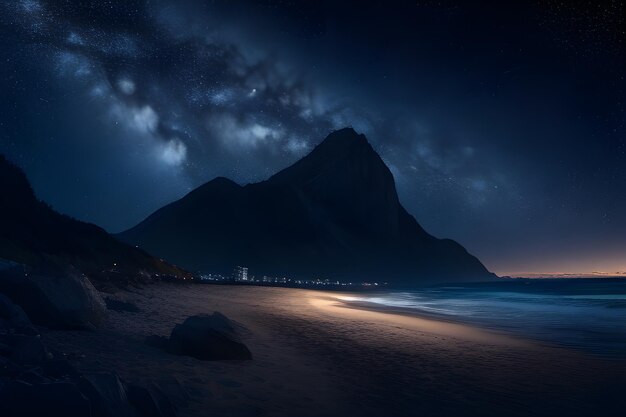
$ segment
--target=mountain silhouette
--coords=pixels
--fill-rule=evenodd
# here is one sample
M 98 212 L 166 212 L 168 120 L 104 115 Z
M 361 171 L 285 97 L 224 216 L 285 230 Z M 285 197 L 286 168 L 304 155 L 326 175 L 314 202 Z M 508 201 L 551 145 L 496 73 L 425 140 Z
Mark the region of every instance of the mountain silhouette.
M 101 283 L 108 281 L 118 284 L 130 281 L 143 280 L 155 275 L 186 276 L 191 274 L 155 258 L 143 251 L 120 241 L 97 226 L 79 221 L 57 212 L 45 203 L 37 199 L 27 178 L 22 170 L 0 155 L 0 237 L 0 258 L 40 269 L 61 269 L 71 265 Z
M 205 272 L 228 273 L 236 265 L 247 266 L 252 274 L 279 276 L 401 283 L 417 283 L 490 279 L 494 277 L 479 261 L 456 242 L 446 239 L 438 239 L 428 234 L 400 204 L 391 172 L 363 135 L 349 127 L 332 133 L 307 156 L 263 182 L 241 186 L 226 178 L 217 178 L 197 188 L 181 199 L 158 210 L 138 225 L 120 234 L 120 238 L 189 269 Z

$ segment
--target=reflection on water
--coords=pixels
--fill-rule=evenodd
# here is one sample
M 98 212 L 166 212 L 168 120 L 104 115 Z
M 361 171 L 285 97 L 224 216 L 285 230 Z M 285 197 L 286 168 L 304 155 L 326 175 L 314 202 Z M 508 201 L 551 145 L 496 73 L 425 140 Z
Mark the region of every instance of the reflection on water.
M 561 345 L 608 357 L 626 357 L 626 280 L 612 279 L 579 280 L 562 281 L 548 280 L 519 280 L 494 284 L 469 284 L 461 286 L 438 287 L 360 294 L 348 297 L 341 297 L 344 301 L 365 303 L 427 314 L 442 318 L 450 318 L 509 333 L 521 335 L 532 339 Z

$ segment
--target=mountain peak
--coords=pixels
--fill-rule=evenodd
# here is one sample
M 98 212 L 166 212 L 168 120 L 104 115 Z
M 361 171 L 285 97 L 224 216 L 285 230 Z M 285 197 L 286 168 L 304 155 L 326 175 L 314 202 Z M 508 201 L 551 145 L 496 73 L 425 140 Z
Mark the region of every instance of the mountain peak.
M 354 149 L 361 146 L 366 146 L 371 147 L 365 135 L 357 133 L 351 126 L 333 131 L 318 145 L 316 147 L 312 153 L 324 150 L 328 152 L 336 153 L 343 152 Z
M 271 177 L 268 181 L 275 183 L 302 183 L 317 177 L 323 172 L 331 171 L 336 174 L 345 168 L 357 166 L 368 166 L 387 175 L 388 170 L 379 156 L 369 143 L 365 135 L 357 133 L 352 127 L 346 127 L 332 132 L 307 155 L 294 164 Z
M 363 143 L 367 143 L 368 142 L 364 134 L 357 133 L 353 127 L 346 127 L 331 132 L 322 142 L 322 144 L 327 143 L 341 142 L 350 141 L 354 142 L 357 141 Z

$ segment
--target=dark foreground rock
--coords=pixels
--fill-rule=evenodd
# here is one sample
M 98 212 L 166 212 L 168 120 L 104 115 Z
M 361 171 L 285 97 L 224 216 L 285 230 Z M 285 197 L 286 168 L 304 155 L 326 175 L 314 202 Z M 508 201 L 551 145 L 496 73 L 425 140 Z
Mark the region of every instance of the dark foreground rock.
M 150 384 L 146 387 L 135 384 L 124 384 L 115 373 L 108 372 L 57 379 L 47 378 L 33 369 L 26 371 L 14 371 L 18 376 L 0 377 L 0 416 L 17 417 L 177 417 L 177 409 L 165 394 L 154 384 Z
M 25 313 L 22 308 L 15 304 L 7 297 L 0 293 L 0 319 L 8 321 L 12 325 L 20 325 L 26 323 L 30 323 L 30 321 Z
M 157 386 L 153 384 L 148 387 L 145 387 L 133 384 L 127 385 L 128 401 L 142 416 L 175 417 L 176 413 L 174 406 L 161 390 Z
M 33 335 L 38 333 L 33 327 L 30 320 L 22 308 L 15 304 L 7 297 L 0 293 L 0 330 L 13 329 L 17 329 L 21 333 L 29 334 Z
M 0 389 L 0 415 L 16 417 L 27 416 L 70 417 L 82 417 L 91 416 L 91 405 L 88 399 L 83 396 L 76 385 L 70 382 L 54 382 L 33 384 L 13 379 Z
M 126 384 L 113 372 L 103 372 L 82 374 L 67 360 L 62 352 L 51 351 L 47 349 L 41 336 L 23 311 L 6 297 L 0 296 L 0 374 L 0 416 L 19 417 L 176 417 L 176 407 L 156 384 L 148 383 L 146 388 L 136 384 Z M 185 405 L 185 389 L 175 381 L 168 384 L 174 387 L 177 404 Z
M 90 401 L 93 406 L 92 417 L 130 417 L 134 416 L 134 411 L 128 402 L 126 390 L 120 378 L 114 372 L 100 372 L 81 376 L 77 381 L 77 385 L 81 391 Z
M 48 274 L 27 272 L 20 266 L 0 271 L 0 293 L 4 294 L 24 310 L 32 322 L 56 329 L 92 329 L 101 325 L 106 317 L 106 307 L 102 298 L 89 279 L 75 269 L 69 269 L 62 272 L 52 272 Z
M 240 339 L 236 329 L 237 325 L 219 312 L 215 312 L 211 315 L 198 315 L 187 318 L 182 324 L 176 325 L 168 339 L 161 336 L 149 336 L 146 340 L 146 344 L 162 348 L 174 354 L 191 356 L 201 360 L 252 360 L 251 352 Z

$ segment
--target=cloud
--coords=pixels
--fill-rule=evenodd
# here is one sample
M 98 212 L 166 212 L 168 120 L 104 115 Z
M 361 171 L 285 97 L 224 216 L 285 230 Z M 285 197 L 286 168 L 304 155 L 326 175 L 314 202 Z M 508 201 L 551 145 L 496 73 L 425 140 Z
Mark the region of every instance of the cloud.
M 122 2 L 115 4 L 115 11 L 96 5 L 97 13 L 124 18 L 124 24 L 108 19 L 93 20 L 84 18 L 95 11 L 79 6 L 69 11 L 52 2 L 35 2 L 41 6 L 40 13 L 28 13 L 21 24 L 25 27 L 36 20 L 44 23 L 38 45 L 52 57 L 59 75 L 77 92 L 82 88 L 88 104 L 98 106 L 97 111 L 104 109 L 116 126 L 121 126 L 127 130 L 122 136 L 140 134 L 144 141 L 134 141 L 142 147 L 147 139 L 157 154 L 165 149 L 166 158 L 156 158 L 160 162 L 177 162 L 183 154 L 181 146 L 173 146 L 172 137 L 185 145 L 184 159 L 193 161 L 189 164 L 173 163 L 194 176 L 210 164 L 222 148 L 236 157 L 238 151 L 256 152 L 255 167 L 282 167 L 286 161 L 280 155 L 292 158 L 301 155 L 330 131 L 333 124 L 331 117 L 338 107 L 311 83 L 302 79 L 299 73 L 263 51 L 252 51 L 228 33 L 199 24 L 187 6 L 170 4 L 165 14 L 158 4 L 141 11 Z M 24 14 L 25 8 L 32 9 L 33 5 L 23 1 L 19 9 L 9 5 L 0 6 Z
M 308 150 L 311 148 L 308 142 L 302 139 L 293 137 L 287 141 L 286 148 L 292 154 L 300 156 L 304 154 Z
M 57 71 L 60 76 L 72 76 L 77 78 L 83 80 L 92 75 L 93 67 L 90 60 L 83 55 L 66 51 L 61 51 L 56 54 L 55 58 Z
M 157 113 L 153 110 L 151 106 L 147 105 L 140 108 L 134 108 L 130 109 L 130 126 L 142 133 L 154 133 L 157 128 L 159 120 Z
M 24 0 L 20 2 L 20 7 L 26 12 L 30 14 L 40 13 L 43 9 L 41 4 L 39 1 L 33 0 Z
M 228 113 L 211 116 L 207 123 L 207 129 L 214 135 L 220 138 L 223 145 L 228 148 L 236 151 L 244 149 L 247 150 L 254 149 L 261 146 L 269 146 L 278 141 L 284 137 L 284 130 L 279 127 L 276 128 L 256 122 L 247 120 L 239 120 L 234 116 Z
M 187 148 L 184 143 L 177 139 L 171 139 L 164 144 L 161 153 L 161 159 L 169 165 L 176 166 L 180 165 L 186 160 L 187 154 Z
M 123 94 L 128 95 L 132 95 L 135 91 L 136 87 L 134 82 L 130 79 L 126 78 L 122 78 L 118 80 L 117 84 L 118 88 Z
M 67 43 L 72 44 L 70 45 L 84 46 L 85 42 L 82 36 L 75 32 L 70 32 L 66 39 Z

